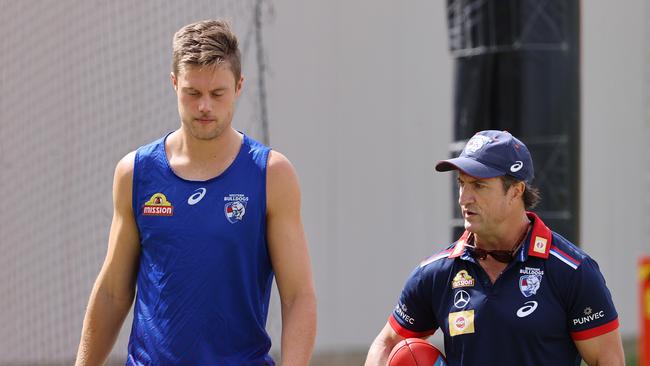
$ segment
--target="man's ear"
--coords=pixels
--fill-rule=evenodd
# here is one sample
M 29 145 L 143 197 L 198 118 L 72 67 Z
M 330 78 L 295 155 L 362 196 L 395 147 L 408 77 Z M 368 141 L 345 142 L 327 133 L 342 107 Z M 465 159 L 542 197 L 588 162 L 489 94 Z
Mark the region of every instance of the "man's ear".
M 170 78 L 172 83 L 172 85 L 175 91 L 177 91 L 178 87 L 176 75 L 173 73 L 175 72 L 171 72 L 170 74 Z
M 513 198 L 514 199 L 522 198 L 523 200 L 523 196 L 525 191 L 526 184 L 522 181 L 521 181 L 514 184 L 509 188 L 512 190 Z
M 243 88 L 244 77 L 242 75 L 239 80 L 236 84 L 236 88 L 235 92 L 237 97 L 239 97 Z

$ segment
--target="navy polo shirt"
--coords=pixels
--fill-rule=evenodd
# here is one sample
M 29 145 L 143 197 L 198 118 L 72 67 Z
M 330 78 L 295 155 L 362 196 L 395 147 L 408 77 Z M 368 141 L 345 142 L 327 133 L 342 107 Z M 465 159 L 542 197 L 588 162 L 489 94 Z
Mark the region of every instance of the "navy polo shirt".
M 581 359 L 573 340 L 584 340 L 607 333 L 618 328 L 618 317 L 611 296 L 596 262 L 566 239 L 547 228 L 535 214 L 527 213 L 533 225 L 516 257 L 492 285 L 487 274 L 465 248 L 471 234 L 467 232 L 454 244 L 423 262 L 412 272 L 403 289 L 399 301 L 389 319 L 392 328 L 403 337 L 427 337 L 440 328 L 444 335 L 444 348 L 448 365 L 580 365 Z

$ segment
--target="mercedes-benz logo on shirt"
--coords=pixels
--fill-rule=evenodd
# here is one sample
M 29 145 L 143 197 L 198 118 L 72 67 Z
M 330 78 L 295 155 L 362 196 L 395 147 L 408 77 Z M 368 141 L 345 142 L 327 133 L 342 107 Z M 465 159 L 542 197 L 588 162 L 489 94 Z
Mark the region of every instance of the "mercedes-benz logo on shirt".
M 463 308 L 467 306 L 470 300 L 470 296 L 469 293 L 463 290 L 457 291 L 454 297 L 454 306 L 457 308 Z

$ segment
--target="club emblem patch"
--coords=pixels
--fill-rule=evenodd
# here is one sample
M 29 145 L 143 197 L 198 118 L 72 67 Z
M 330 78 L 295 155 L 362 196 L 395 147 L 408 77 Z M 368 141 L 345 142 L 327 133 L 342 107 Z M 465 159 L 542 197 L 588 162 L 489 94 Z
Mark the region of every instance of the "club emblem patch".
M 536 293 L 540 287 L 541 283 L 541 275 L 530 274 L 526 275 L 520 277 L 519 283 L 519 287 L 521 292 L 525 297 L 529 297 L 536 294 Z
M 246 206 L 249 199 L 248 197 L 242 194 L 231 194 L 224 197 L 224 201 L 226 201 L 224 208 L 224 212 L 227 220 L 233 224 L 242 221 L 244 216 L 246 212 Z
M 491 141 L 491 138 L 486 136 L 480 135 L 474 135 L 468 142 L 465 147 L 464 152 L 467 154 L 472 154 L 476 152 L 482 148 L 483 146 Z
M 544 254 L 546 251 L 548 241 L 544 238 L 539 236 L 536 236 L 535 238 L 533 250 L 535 252 Z
M 173 216 L 173 205 L 167 200 L 166 196 L 162 193 L 154 193 L 151 197 L 144 205 L 142 214 L 146 216 Z

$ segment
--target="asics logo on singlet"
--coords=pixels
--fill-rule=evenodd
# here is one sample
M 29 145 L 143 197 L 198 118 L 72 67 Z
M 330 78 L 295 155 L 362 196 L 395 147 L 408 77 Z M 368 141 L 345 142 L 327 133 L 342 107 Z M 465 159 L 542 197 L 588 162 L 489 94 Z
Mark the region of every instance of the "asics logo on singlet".
M 524 303 L 524 306 L 523 306 L 517 310 L 517 316 L 521 318 L 525 317 L 529 315 L 535 311 L 539 304 L 535 301 L 529 301 Z
M 204 196 L 207 191 L 206 188 L 199 188 L 188 198 L 187 203 L 190 205 L 194 205 L 200 201 Z

